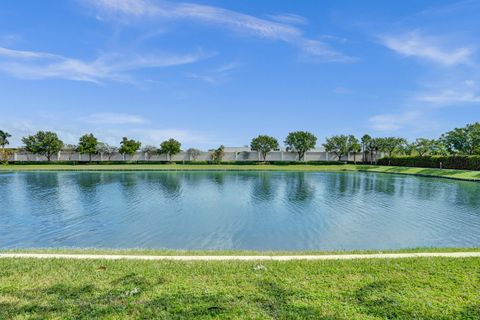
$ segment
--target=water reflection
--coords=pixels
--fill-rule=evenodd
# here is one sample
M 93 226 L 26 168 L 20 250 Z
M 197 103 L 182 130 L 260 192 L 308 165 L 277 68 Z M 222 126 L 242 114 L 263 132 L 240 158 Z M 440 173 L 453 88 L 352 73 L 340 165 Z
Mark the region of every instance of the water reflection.
M 253 201 L 266 202 L 274 200 L 276 198 L 277 188 L 274 188 L 273 183 L 274 176 L 268 173 L 261 172 L 256 175 L 252 176 L 252 180 L 251 195 Z
M 149 172 L 66 173 L 28 173 L 0 174 L 0 247 L 53 247 L 64 246 L 87 247 L 142 247 L 186 249 L 330 249 L 379 249 L 424 246 L 480 246 L 480 184 L 425 178 L 364 173 L 238 172 Z
M 315 186 L 306 178 L 307 173 L 301 172 L 297 172 L 299 173 L 294 173 L 290 175 L 289 179 L 287 179 L 286 186 L 287 200 L 295 203 L 302 202 L 306 202 L 312 200 L 314 196 L 315 192 Z

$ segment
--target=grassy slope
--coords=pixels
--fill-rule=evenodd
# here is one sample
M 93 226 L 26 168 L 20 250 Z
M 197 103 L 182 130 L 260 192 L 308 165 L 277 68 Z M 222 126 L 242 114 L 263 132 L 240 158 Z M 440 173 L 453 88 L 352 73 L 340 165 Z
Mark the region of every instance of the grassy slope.
M 311 165 L 307 164 L 289 165 L 230 165 L 226 164 L 216 165 L 192 165 L 170 164 L 132 164 L 110 165 L 63 165 L 53 164 L 51 165 L 45 164 L 39 165 L 6 165 L 0 166 L 0 171 L 93 171 L 161 171 L 184 170 L 207 171 L 211 170 L 220 171 L 224 170 L 241 171 L 299 171 L 328 172 L 351 171 L 361 171 L 404 174 L 440 177 L 455 179 L 480 181 L 480 171 L 453 170 L 443 169 L 416 168 L 385 166 L 351 165 Z
M 457 319 L 480 319 L 480 259 L 422 258 L 418 259 L 354 261 L 302 261 L 280 262 L 205 262 L 90 261 L 14 259 L 0 259 L 0 319 L 61 319 L 68 318 L 83 319 L 112 318 L 199 319 L 217 318 L 234 319 Z

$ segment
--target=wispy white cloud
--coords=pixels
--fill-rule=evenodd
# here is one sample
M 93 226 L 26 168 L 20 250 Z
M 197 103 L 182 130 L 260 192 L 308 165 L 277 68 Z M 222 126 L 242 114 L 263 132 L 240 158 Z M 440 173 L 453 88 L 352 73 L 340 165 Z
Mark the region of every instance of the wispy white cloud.
M 231 63 L 225 64 L 211 70 L 205 71 L 206 72 L 190 73 L 186 76 L 193 79 L 198 79 L 211 84 L 218 84 L 224 82 L 228 77 L 231 72 L 239 67 L 239 63 L 233 62 Z
M 382 114 L 373 116 L 369 118 L 369 122 L 372 128 L 377 131 L 396 131 L 398 130 L 416 123 L 421 118 L 422 114 L 416 111 L 410 111 L 396 114 Z
M 474 50 L 469 46 L 465 46 L 453 48 L 450 48 L 444 43 L 448 41 L 442 41 L 438 38 L 424 36 L 418 30 L 398 35 L 386 35 L 380 36 L 380 39 L 383 44 L 390 49 L 402 55 L 409 57 L 415 57 L 423 59 L 446 66 L 452 66 L 462 64 L 469 64 Z
M 0 47 L 0 70 L 20 78 L 31 79 L 45 79 L 52 78 L 91 82 L 99 84 L 105 81 L 131 81 L 129 72 L 144 68 L 160 68 L 194 63 L 200 60 L 210 57 L 213 54 L 207 54 L 201 51 L 194 53 L 179 55 L 175 55 L 162 53 L 146 55 L 132 54 L 125 55 L 117 53 L 113 54 L 104 54 L 91 61 L 86 61 L 50 53 L 35 51 L 14 50 L 8 48 Z
M 154 145 L 158 146 L 161 142 L 169 138 L 174 138 L 180 141 L 185 147 L 194 146 L 207 149 L 220 143 L 209 134 L 204 132 L 180 128 L 174 128 L 153 126 L 140 115 L 126 114 L 98 113 L 90 116 L 74 118 L 72 119 L 58 116 L 44 117 L 46 116 L 16 118 L 12 117 L 6 118 L 0 118 L 0 128 L 9 132 L 12 136 L 10 140 L 12 147 L 17 147 L 22 145 L 21 139 L 25 136 L 33 134 L 40 130 L 54 130 L 63 142 L 69 144 L 77 144 L 79 137 L 86 133 L 93 133 L 100 141 L 119 146 L 122 137 L 126 136 L 141 141 L 143 145 Z M 91 118 L 98 121 L 90 122 Z
M 442 88 L 436 88 L 435 90 L 431 90 L 427 92 L 418 94 L 415 96 L 415 100 L 428 103 L 433 105 L 440 106 L 458 105 L 473 104 L 480 104 L 480 87 L 475 81 L 471 80 L 466 80 L 460 84 Z
M 213 6 L 194 4 L 194 3 L 140 0 L 82 0 L 95 9 L 104 18 L 110 18 L 119 19 L 123 21 L 132 19 L 139 23 L 146 19 L 154 19 L 159 22 L 173 20 L 192 20 L 208 24 L 219 25 L 224 28 L 262 38 L 286 42 L 299 48 L 306 54 L 316 56 L 316 61 L 327 62 L 352 61 L 352 58 L 332 48 L 322 41 L 305 37 L 302 30 L 292 24 L 296 18 L 296 24 L 300 20 L 300 16 L 288 15 L 283 15 L 283 21 L 277 21 L 259 18 L 254 16 Z M 287 17 L 290 21 L 286 22 Z
M 272 15 L 267 16 L 273 20 L 282 23 L 303 25 L 308 24 L 308 19 L 302 16 L 294 14 L 288 13 L 284 14 Z

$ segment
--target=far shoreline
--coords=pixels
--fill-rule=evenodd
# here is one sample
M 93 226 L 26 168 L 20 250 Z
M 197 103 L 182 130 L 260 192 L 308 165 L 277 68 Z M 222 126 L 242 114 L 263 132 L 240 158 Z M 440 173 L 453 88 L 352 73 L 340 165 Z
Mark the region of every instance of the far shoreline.
M 178 172 L 183 171 L 187 172 L 192 171 L 217 172 L 364 172 L 394 174 L 442 178 L 465 181 L 480 182 L 480 171 L 410 167 L 403 167 L 357 164 L 285 164 L 281 165 L 275 164 L 265 164 L 261 163 L 253 164 L 171 164 L 140 164 L 135 163 L 125 164 L 70 164 L 46 163 L 44 164 L 9 164 L 0 166 L 0 173 L 5 172 L 156 172 Z

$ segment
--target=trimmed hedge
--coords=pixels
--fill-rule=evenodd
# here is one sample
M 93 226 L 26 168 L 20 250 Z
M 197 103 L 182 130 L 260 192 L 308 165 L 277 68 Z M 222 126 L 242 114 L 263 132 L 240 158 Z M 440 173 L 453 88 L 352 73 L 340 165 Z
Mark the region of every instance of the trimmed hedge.
M 480 170 L 480 156 L 426 156 L 422 157 L 418 156 L 403 156 L 401 157 L 385 157 L 378 160 L 379 165 L 401 166 L 410 167 L 439 168 L 451 169 L 470 170 Z

